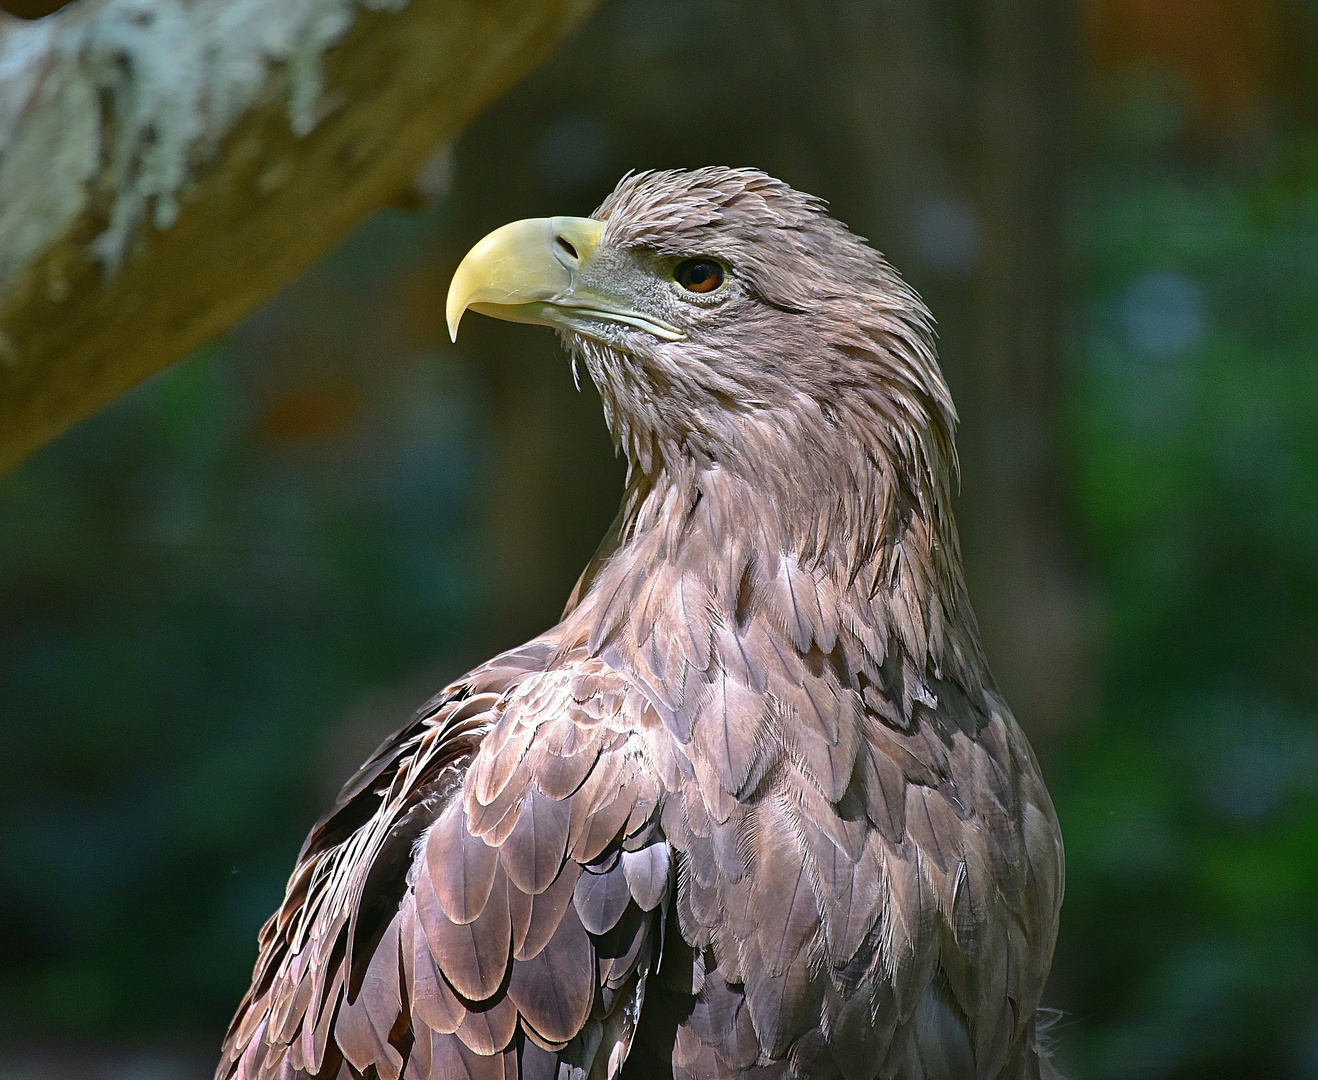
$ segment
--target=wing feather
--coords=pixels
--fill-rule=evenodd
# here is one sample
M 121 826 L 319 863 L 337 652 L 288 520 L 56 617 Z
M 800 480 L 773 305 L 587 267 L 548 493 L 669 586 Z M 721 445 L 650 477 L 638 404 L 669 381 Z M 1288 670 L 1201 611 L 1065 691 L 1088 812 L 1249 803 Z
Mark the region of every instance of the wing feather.
M 573 897 L 575 909 L 585 929 L 592 935 L 599 936 L 607 934 L 617 923 L 632 900 L 630 888 L 620 859 L 611 868 L 601 873 L 592 872 L 589 867 L 577 880 Z
M 515 942 L 514 959 L 521 961 L 530 960 L 539 954 L 547 944 L 561 921 L 567 908 L 572 902 L 576 885 L 582 873 L 580 864 L 569 861 L 551 886 L 542 893 L 534 895 L 513 890 L 520 897 L 525 897 L 530 909 L 526 930 L 520 942 Z
M 506 887 L 492 887 L 487 904 L 479 917 L 471 923 L 457 924 L 451 921 L 440 906 L 434 892 L 431 872 L 418 874 L 415 892 L 418 922 L 422 927 L 433 954 L 450 983 L 464 997 L 473 1001 L 483 1001 L 492 996 L 502 983 L 511 957 L 511 926 Z M 503 885 L 501 873 L 497 885 Z
M 649 762 L 675 759 L 645 747 L 668 735 L 637 691 L 594 661 L 583 668 L 527 677 L 525 692 L 501 670 L 508 688 L 482 720 L 461 700 L 437 706 L 434 723 L 453 722 L 464 752 L 457 754 L 428 727 L 403 729 L 393 756 L 379 754 L 343 804 L 356 820 L 354 829 L 323 821 L 308 864 L 295 870 L 286 904 L 263 932 L 264 966 L 227 1039 L 219 1080 L 309 1080 L 346 1067 L 345 1078 L 376 1074 L 380 1080 L 515 1080 L 534 1074 L 614 1080 L 629 1049 L 653 958 L 672 859 L 658 829 L 664 787 Z M 496 747 L 508 760 L 489 765 L 479 737 L 492 729 L 502 733 Z M 438 770 L 408 757 L 420 753 L 449 762 Z M 377 924 L 370 913 L 394 898 L 391 916 Z M 347 947 L 360 941 L 355 963 Z M 353 963 L 362 969 L 350 985 Z
M 462 807 L 455 803 L 443 814 L 428 834 L 426 866 L 443 870 L 430 880 L 440 905 L 447 917 L 455 924 L 464 925 L 473 921 L 482 913 L 489 898 L 499 860 L 499 853 L 477 836 L 464 841 L 465 828 Z
M 344 1056 L 360 1072 L 373 1064 L 382 1080 L 398 1080 L 404 1064 L 403 1057 L 391 1043 L 390 1034 L 402 1008 L 400 970 L 399 915 L 395 914 L 373 955 L 355 1001 L 345 1001 L 334 1026 L 335 1039 Z
M 671 858 L 668 844 L 662 841 L 655 841 L 635 851 L 623 851 L 621 858 L 624 873 L 631 895 L 641 910 L 646 911 L 654 910 L 668 894 L 670 884 Z
M 485 1008 L 466 1009 L 464 1017 L 456 1031 L 457 1037 L 470 1049 L 480 1055 L 501 1054 L 511 1043 L 517 1028 L 518 1018 L 517 1008 L 509 997 L 502 996 L 495 999 Z
M 543 892 L 553 883 L 563 864 L 572 808 L 567 801 L 554 799 L 544 794 L 535 785 L 528 785 L 514 827 L 499 847 L 499 859 L 512 884 L 522 891 L 533 895 Z
M 545 1039 L 553 1042 L 568 1041 L 581 1031 L 589 1017 L 596 988 L 596 975 L 594 947 L 574 908 L 568 906 L 548 943 L 536 956 L 515 966 L 508 985 L 508 995 L 526 1022 Z

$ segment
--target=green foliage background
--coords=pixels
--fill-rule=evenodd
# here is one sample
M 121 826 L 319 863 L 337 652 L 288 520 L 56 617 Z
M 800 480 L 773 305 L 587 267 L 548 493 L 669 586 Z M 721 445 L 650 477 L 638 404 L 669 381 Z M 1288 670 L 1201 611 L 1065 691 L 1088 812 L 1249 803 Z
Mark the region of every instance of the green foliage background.
M 578 398 L 549 335 L 471 321 L 458 348 L 442 337 L 442 292 L 460 252 L 487 228 L 529 213 L 586 213 L 626 167 L 752 161 L 831 198 L 836 212 L 884 247 L 945 316 L 945 359 L 964 414 L 967 355 L 956 355 L 959 280 L 921 262 L 897 212 L 864 182 L 853 122 L 832 105 L 847 86 L 871 93 L 846 36 L 874 26 L 856 4 L 824 5 L 815 20 L 789 5 L 724 3 L 614 3 L 563 53 L 474 127 L 457 148 L 454 190 L 430 210 L 386 213 L 225 341 L 152 380 L 0 481 L 0 1039 L 23 1046 L 89 1042 L 214 1045 L 251 969 L 256 928 L 274 906 L 304 830 L 359 758 L 449 676 L 546 624 L 611 516 L 621 482 L 589 387 Z M 1091 687 L 1070 726 L 1040 742 L 1067 840 L 1069 885 L 1053 990 L 1060 1060 L 1075 1077 L 1318 1077 L 1318 136 L 1303 109 L 1277 112 L 1242 148 L 1211 147 L 1178 124 L 1161 88 L 1133 84 L 1114 96 L 1080 87 L 1067 235 L 1074 340 L 1058 362 L 1058 454 L 1065 525 L 1092 620 Z M 947 59 L 946 113 L 977 94 L 968 8 L 931 4 Z
M 1140 147 L 1125 146 L 1133 159 L 1092 166 L 1077 205 L 1075 242 L 1086 269 L 1082 343 L 1069 402 L 1074 487 L 1083 538 L 1107 610 L 1101 686 L 1093 717 L 1069 742 L 1052 782 L 1068 843 L 1068 897 L 1059 963 L 1074 980 L 1072 990 L 1104 1023 L 1078 1011 L 1073 1051 L 1094 1076 L 1318 1075 L 1318 464 L 1318 144 L 1307 134 L 1285 144 L 1265 166 L 1236 175 L 1141 161 Z M 1174 294 L 1161 300 L 1190 325 L 1179 343 L 1140 341 L 1150 283 Z

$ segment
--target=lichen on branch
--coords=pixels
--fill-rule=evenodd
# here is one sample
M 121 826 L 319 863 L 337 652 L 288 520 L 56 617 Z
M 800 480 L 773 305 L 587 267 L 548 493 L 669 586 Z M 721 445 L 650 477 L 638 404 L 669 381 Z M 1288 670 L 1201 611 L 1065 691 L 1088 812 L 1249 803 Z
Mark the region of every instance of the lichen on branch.
M 540 58 L 596 0 L 78 0 L 52 15 L 29 23 L 0 12 L 0 472 L 128 387 L 222 332 L 412 183 L 428 159 L 483 106 Z
M 284 83 L 291 130 L 305 136 L 315 127 L 322 89 L 321 57 L 351 26 L 356 0 L 87 0 L 43 21 L 0 23 L 0 294 L 33 255 L 56 239 L 89 204 L 90 182 L 104 164 L 100 187 L 110 203 L 108 227 L 92 242 L 93 255 L 110 272 L 118 270 L 136 228 L 146 219 L 162 230 L 177 221 L 179 196 L 193 167 L 210 158 L 237 121 L 273 83 Z M 407 0 L 361 0 L 364 8 L 400 9 Z

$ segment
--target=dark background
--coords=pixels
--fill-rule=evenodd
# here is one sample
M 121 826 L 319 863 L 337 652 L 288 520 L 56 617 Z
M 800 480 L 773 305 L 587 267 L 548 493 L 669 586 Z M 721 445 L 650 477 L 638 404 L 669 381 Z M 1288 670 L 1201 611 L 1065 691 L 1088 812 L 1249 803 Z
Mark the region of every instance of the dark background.
M 577 394 L 551 333 L 469 317 L 456 347 L 442 330 L 443 295 L 456 260 L 486 230 L 523 215 L 588 213 L 627 168 L 753 163 L 829 200 L 835 213 L 882 248 L 925 296 L 940 321 L 943 362 L 963 418 L 960 517 L 973 595 L 996 674 L 1039 750 L 1067 838 L 1068 890 L 1049 1003 L 1066 1011 L 1056 1033 L 1062 1067 L 1079 1078 L 1318 1078 L 1318 5 L 1311 0 L 702 0 L 616 0 L 431 165 L 429 207 L 385 212 L 226 339 L 143 385 L 0 481 L 0 1079 L 183 1080 L 206 1075 L 304 831 L 359 759 L 448 677 L 549 625 L 615 509 L 622 480 L 589 386 Z

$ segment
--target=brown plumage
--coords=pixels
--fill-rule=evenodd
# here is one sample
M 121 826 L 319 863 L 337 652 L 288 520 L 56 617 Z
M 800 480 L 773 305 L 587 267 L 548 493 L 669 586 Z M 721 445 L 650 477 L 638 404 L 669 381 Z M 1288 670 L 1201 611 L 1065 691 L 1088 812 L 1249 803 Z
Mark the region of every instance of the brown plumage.
M 600 390 L 609 427 L 632 467 L 620 515 L 553 629 L 450 685 L 375 753 L 307 837 L 282 906 L 262 930 L 254 981 L 231 1026 L 216 1080 L 378 1075 L 381 1080 L 613 1080 L 617 1075 L 696 1078 L 795 1076 L 812 1080 L 1020 1080 L 1053 1075 L 1037 1048 L 1036 1012 L 1051 957 L 1063 884 L 1061 834 L 1031 750 L 989 677 L 965 590 L 950 503 L 955 413 L 935 359 L 930 314 L 885 262 L 808 197 L 757 171 L 715 168 L 628 176 L 591 220 L 519 223 L 517 240 L 488 238 L 534 263 L 526 277 L 496 286 L 479 247 L 455 305 L 557 326 Z M 706 293 L 682 286 L 689 258 L 716 264 L 722 283 Z

